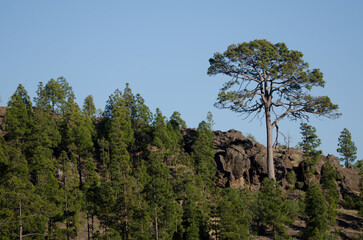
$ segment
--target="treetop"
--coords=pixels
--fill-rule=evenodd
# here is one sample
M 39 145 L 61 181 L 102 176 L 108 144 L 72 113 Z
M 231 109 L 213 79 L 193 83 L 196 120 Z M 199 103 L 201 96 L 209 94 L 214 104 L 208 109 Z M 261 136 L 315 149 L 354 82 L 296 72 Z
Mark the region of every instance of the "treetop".
M 325 96 L 314 97 L 309 94 L 310 90 L 314 87 L 324 87 L 325 83 L 322 72 L 318 68 L 309 69 L 309 64 L 303 60 L 303 54 L 295 50 L 289 50 L 285 43 L 278 43 L 274 44 L 264 39 L 230 45 L 223 54 L 218 52 L 214 54 L 213 58 L 209 59 L 210 66 L 208 69 L 208 75 L 224 74 L 232 78 L 225 82 L 218 95 L 217 101 L 215 105 L 218 108 L 227 108 L 233 111 L 250 115 L 252 112 L 257 114 L 265 107 L 281 109 L 281 114 L 276 115 L 277 122 L 286 116 L 294 120 L 302 118 L 308 119 L 307 113 L 332 118 L 339 117 L 338 109 L 338 105 L 332 103 L 329 97 Z

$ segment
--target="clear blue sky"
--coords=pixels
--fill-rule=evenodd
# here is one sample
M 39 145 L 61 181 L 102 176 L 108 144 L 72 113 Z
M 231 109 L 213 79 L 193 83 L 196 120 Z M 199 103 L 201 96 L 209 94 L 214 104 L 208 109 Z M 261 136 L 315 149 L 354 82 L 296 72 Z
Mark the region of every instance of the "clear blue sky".
M 215 118 L 215 130 L 235 129 L 254 135 L 259 142 L 265 143 L 265 130 L 263 121 L 249 121 L 228 110 L 219 110 L 213 107 L 219 89 L 228 78 L 224 76 L 209 77 L 206 73 L 209 65 L 208 59 L 216 52 L 222 52 L 232 43 L 246 42 L 256 39 L 266 39 L 274 43 L 285 42 L 288 48 L 301 51 L 311 68 L 321 68 L 327 83 L 325 88 L 313 92 L 319 95 L 327 95 L 338 105 L 343 116 L 337 120 L 312 118 L 311 125 L 315 126 L 322 141 L 321 149 L 324 153 L 337 155 L 336 151 L 339 134 L 345 127 L 350 130 L 358 149 L 358 159 L 363 159 L 363 108 L 361 104 L 363 85 L 362 73 L 363 63 L 363 0 L 282 1 L 234 1 L 206 1 L 120 1 L 95 1 L 87 0 L 69 1 L 25 1 L 1 0 L 0 5 L 0 89 L 1 105 L 6 105 L 19 83 L 23 84 L 33 99 L 38 82 L 47 82 L 50 78 L 65 77 L 73 88 L 80 106 L 87 95 L 93 94 L 97 107 L 103 109 L 110 94 L 117 88 L 123 89 L 127 81 L 135 94 L 140 92 L 153 113 L 158 106 L 167 118 L 175 111 L 179 111 L 189 127 L 196 127 L 210 110 Z M 300 141 L 299 122 L 282 121 L 280 130 L 291 137 L 293 146 Z

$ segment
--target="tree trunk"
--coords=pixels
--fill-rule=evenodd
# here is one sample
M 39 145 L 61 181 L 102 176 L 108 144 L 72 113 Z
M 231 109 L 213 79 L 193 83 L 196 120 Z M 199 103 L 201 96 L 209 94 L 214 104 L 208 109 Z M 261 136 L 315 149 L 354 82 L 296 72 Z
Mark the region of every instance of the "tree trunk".
M 80 156 L 78 157 L 77 168 L 79 176 L 79 186 L 80 190 L 83 190 L 82 174 L 82 165 L 81 158 Z
M 155 218 L 155 239 L 158 240 L 159 236 L 158 235 L 158 218 L 156 213 Z
M 67 178 L 65 172 L 65 168 L 63 168 L 64 178 L 64 182 L 65 198 L 65 211 L 67 214 L 68 216 L 68 201 L 66 185 L 67 183 Z M 66 233 L 67 239 L 68 240 L 70 239 L 69 232 L 69 222 L 68 217 L 67 215 L 66 222 L 66 231 L 67 229 Z
M 47 240 L 49 239 L 51 234 L 52 228 L 52 222 L 50 218 L 48 221 L 48 233 L 46 237 Z
M 92 239 L 94 239 L 94 214 L 92 211 L 92 226 L 91 224 L 92 228 L 91 226 Z
M 345 167 L 348 168 L 350 167 L 349 159 L 347 157 L 345 160 Z
M 22 208 L 21 199 L 19 202 L 19 216 L 20 220 L 19 227 L 19 239 L 22 240 L 23 234 L 23 229 L 22 214 Z
M 87 222 L 87 230 L 88 238 L 87 239 L 89 240 L 90 238 L 90 226 L 89 219 L 89 215 L 87 212 L 86 216 Z
M 269 107 L 265 107 L 266 124 L 267 138 L 267 165 L 268 177 L 271 179 L 275 179 L 275 173 L 273 155 L 273 132 L 273 128 L 271 124 L 271 116 L 270 109 Z

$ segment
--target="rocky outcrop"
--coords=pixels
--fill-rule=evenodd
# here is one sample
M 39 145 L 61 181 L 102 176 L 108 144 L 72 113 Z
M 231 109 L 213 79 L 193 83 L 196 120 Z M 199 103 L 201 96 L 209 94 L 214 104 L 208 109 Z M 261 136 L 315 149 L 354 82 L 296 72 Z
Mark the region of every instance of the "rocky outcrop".
M 7 107 L 0 107 L 0 135 L 3 136 L 5 135 L 5 132 L 3 130 L 4 126 L 3 128 L 4 125 L 5 113 L 7 109 Z
M 226 132 L 214 131 L 215 162 L 215 166 L 217 170 L 217 183 L 220 187 L 247 188 L 254 190 L 258 189 L 263 178 L 267 177 L 266 150 L 265 146 L 243 136 L 241 132 L 234 130 L 230 130 Z M 287 176 L 290 171 L 294 171 L 297 176 L 297 180 L 303 183 L 304 175 L 302 160 L 303 153 L 298 149 L 282 147 L 274 148 L 274 158 L 276 179 L 284 189 L 288 186 Z M 357 171 L 353 169 L 349 169 L 341 167 L 337 158 L 331 154 L 327 156 L 322 156 L 316 166 L 316 170 L 314 176 L 315 181 L 320 181 L 322 166 L 329 161 L 339 174 L 338 186 L 341 194 L 352 194 L 357 195 L 359 192 L 359 175 Z M 184 137 L 185 147 L 186 152 L 190 152 L 192 144 L 197 132 L 197 129 L 183 129 L 182 133 Z

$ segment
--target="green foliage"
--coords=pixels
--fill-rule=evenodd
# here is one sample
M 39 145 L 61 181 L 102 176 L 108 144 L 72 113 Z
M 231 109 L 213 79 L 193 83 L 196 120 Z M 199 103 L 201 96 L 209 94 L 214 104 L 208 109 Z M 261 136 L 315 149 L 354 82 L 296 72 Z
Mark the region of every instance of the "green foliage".
M 171 185 L 168 181 L 169 174 L 169 170 L 166 164 L 162 160 L 161 156 L 154 153 L 150 153 L 149 162 L 149 166 L 148 171 L 150 176 L 153 176 L 150 180 L 146 185 L 144 190 L 148 204 L 148 211 L 150 215 L 152 221 L 154 232 L 153 234 L 156 239 L 171 239 L 175 231 L 177 231 L 177 227 L 181 221 L 181 217 L 182 211 L 181 206 L 176 202 L 175 195 Z
M 64 220 L 66 227 L 65 235 L 69 238 L 74 238 L 76 233 L 79 228 L 79 216 L 81 208 L 83 197 L 83 192 L 79 190 L 80 185 L 80 181 L 79 176 L 77 173 L 76 161 L 72 158 L 69 158 L 67 153 L 63 150 L 60 155 L 58 160 L 62 171 L 62 185 L 63 207 L 62 205 L 63 211 L 62 220 Z
M 19 149 L 10 146 L 2 142 L 0 151 L 3 164 L 5 163 L 6 167 L 5 174 L 0 177 L 0 213 L 1 219 L 0 236 L 4 239 L 13 239 L 19 237 L 20 226 L 22 226 L 23 234 L 43 234 L 45 231 L 45 224 L 50 211 L 49 206 L 41 197 L 36 194 L 34 186 L 28 181 L 29 177 L 29 169 L 25 158 Z M 4 158 L 8 158 L 8 161 L 4 162 Z
M 341 154 L 342 156 L 341 161 L 344 161 L 344 164 L 346 168 L 350 167 L 352 162 L 357 158 L 356 153 L 357 155 L 357 148 L 352 140 L 351 134 L 347 128 L 344 128 L 339 137 L 338 141 L 338 145 L 337 152 Z
M 304 239 L 323 239 L 327 236 L 328 222 L 328 211 L 327 207 L 325 203 L 326 201 L 323 195 L 320 184 L 313 183 L 309 185 L 309 187 L 305 199 L 305 213 L 307 217 L 306 224 L 307 224 L 306 229 L 304 233 Z
M 258 143 L 258 142 L 254 136 L 250 133 L 249 132 L 246 136 L 246 138 L 250 139 L 251 140 L 253 141 L 251 142 L 257 143 Z
M 176 128 L 185 128 L 187 127 L 185 121 L 181 118 L 181 114 L 179 112 L 175 111 L 170 118 L 170 122 L 173 127 Z
M 209 111 L 207 114 L 206 121 L 209 127 L 209 129 L 213 130 L 213 125 L 214 127 L 215 122 L 213 118 L 213 114 Z
M 5 129 L 6 133 L 5 138 L 7 141 L 11 141 L 14 145 L 24 150 L 26 146 L 27 137 L 30 133 L 30 128 L 32 120 L 32 104 L 25 88 L 20 84 L 15 92 L 11 97 L 8 103 L 8 109 L 5 114 Z
M 36 92 L 37 96 L 34 99 L 35 106 L 39 109 L 46 111 L 50 111 L 51 110 L 50 99 L 49 99 L 45 88 L 42 82 L 41 81 L 38 85 L 37 91 Z
M 141 96 L 140 94 L 136 94 L 135 98 L 135 102 L 136 106 L 135 105 L 136 112 L 135 121 L 140 124 L 145 125 L 150 125 L 150 124 L 152 120 L 152 114 L 149 108 L 145 105 L 145 101 L 144 100 Z
M 359 210 L 359 197 L 358 197 L 354 195 L 349 194 L 345 194 L 344 196 L 343 194 L 343 206 L 346 210 L 347 209 Z
M 363 217 L 363 174 L 361 171 L 360 173 L 360 184 L 359 182 L 360 191 L 358 203 L 358 206 L 359 216 Z
M 208 231 L 209 213 L 210 212 L 208 199 L 205 198 L 205 194 L 202 193 L 200 188 L 195 177 L 192 166 L 181 166 L 181 165 L 176 168 L 172 174 L 173 178 L 171 182 L 174 192 L 175 192 L 177 201 L 182 205 L 183 212 L 181 225 L 178 227 L 177 231 L 174 236 L 177 239 L 204 239 L 207 235 Z
M 234 189 L 228 188 L 223 191 L 223 195 L 220 201 L 218 206 L 219 210 L 219 215 L 220 219 L 218 223 L 220 231 L 219 235 L 221 239 L 231 240 L 240 239 L 250 239 L 251 231 L 250 227 L 251 227 L 253 216 L 253 207 L 254 197 L 249 190 L 244 190 Z
M 87 116 L 92 117 L 94 117 L 96 112 L 96 108 L 94 103 L 93 96 L 91 95 L 89 95 L 85 98 L 83 106 L 83 110 Z
M 353 166 L 353 169 L 355 169 L 360 172 L 363 170 L 363 160 L 358 160 L 353 164 L 352 168 Z
M 194 143 L 192 147 L 192 156 L 198 176 L 203 183 L 208 187 L 213 186 L 213 179 L 215 178 L 216 172 L 215 168 L 213 164 L 214 160 L 214 146 L 213 141 L 214 135 L 210 128 L 210 125 L 203 121 L 199 124 L 198 129 L 197 135 Z
M 71 98 L 75 98 L 72 88 L 68 83 L 64 77 L 60 77 L 56 79 L 58 80 L 50 79 L 48 82 L 45 86 L 44 90 L 49 102 L 51 105 L 53 112 L 62 113 L 64 109 L 63 108 L 70 97 Z
M 224 53 L 215 53 L 213 57 L 209 60 L 210 66 L 208 70 L 208 75 L 213 75 L 221 73 L 230 76 L 231 80 L 226 82 L 220 92 L 218 98 L 217 106 L 230 109 L 237 112 L 246 113 L 254 112 L 261 109 L 263 103 L 259 101 L 253 101 L 254 98 L 260 98 L 259 91 L 253 91 L 260 88 L 267 79 L 275 87 L 268 91 L 268 95 L 273 94 L 279 95 L 278 99 L 280 107 L 291 104 L 285 115 L 293 119 L 304 117 L 306 113 L 311 113 L 319 115 L 337 116 L 334 111 L 339 107 L 331 103 L 328 97 L 313 97 L 307 93 L 314 87 L 324 87 L 325 83 L 323 76 L 319 69 L 314 69 L 310 70 L 307 63 L 302 59 L 303 54 L 295 50 L 289 50 L 284 43 L 273 44 L 265 40 L 254 40 L 254 41 L 230 45 Z M 252 81 L 256 86 L 249 85 Z M 232 90 L 234 86 L 237 90 Z M 296 76 L 299 77 L 297 82 Z
M 304 160 L 307 161 L 310 166 L 312 166 L 316 164 L 321 154 L 321 151 L 317 151 L 316 148 L 320 146 L 321 142 L 321 141 L 316 134 L 316 128 L 305 123 L 303 123 L 300 128 L 301 130 L 302 137 L 302 141 L 298 144 L 304 153 Z
M 103 180 L 103 184 L 101 193 L 101 209 L 98 211 L 102 212 L 101 219 L 104 226 L 118 232 L 123 239 L 129 239 L 133 216 L 133 209 L 135 205 L 135 201 L 136 197 L 133 191 L 134 185 L 134 180 L 131 175 L 132 169 L 132 165 L 128 151 L 128 146 L 132 144 L 134 140 L 129 112 L 124 98 L 116 92 L 112 100 L 112 109 L 109 122 L 109 129 L 107 133 L 108 137 L 110 155 L 107 163 L 106 164 L 106 173 Z
M 170 142 L 169 137 L 167 133 L 167 127 L 165 118 L 162 114 L 160 110 L 160 109 L 157 108 L 156 111 L 153 124 L 153 138 L 152 143 L 163 151 L 164 151 L 170 146 Z
M 251 115 L 257 117 L 261 112 L 265 118 L 267 134 L 267 161 L 268 177 L 275 178 L 272 143 L 272 131 L 283 118 L 288 118 L 292 120 L 303 119 L 308 119 L 309 114 L 334 118 L 339 117 L 338 109 L 338 105 L 333 104 L 328 96 L 314 96 L 310 95 L 311 87 L 324 87 L 325 83 L 323 76 L 319 69 L 309 69 L 309 64 L 303 60 L 303 54 L 295 50 L 289 50 L 285 43 L 279 43 L 273 44 L 265 40 L 255 40 L 253 41 L 230 45 L 224 53 L 215 53 L 213 57 L 209 59 L 208 75 L 224 74 L 230 79 L 226 81 L 220 91 L 215 106 L 221 109 L 229 109 L 233 111 L 249 117 Z M 276 116 L 273 120 L 271 116 Z
M 296 184 L 297 179 L 296 178 L 296 174 L 294 170 L 292 170 L 288 172 L 287 175 L 287 180 L 289 184 L 289 188 L 292 189 L 294 189 Z
M 62 137 L 61 143 L 61 147 L 68 155 L 72 162 L 76 162 L 76 164 L 80 181 L 79 182 L 81 190 L 84 186 L 84 184 L 89 184 L 89 181 L 95 181 L 95 165 L 92 158 L 94 149 L 94 145 L 92 139 L 93 134 L 94 136 L 94 127 L 88 115 L 83 115 L 78 105 L 75 103 L 73 98 L 69 98 L 68 101 L 63 108 L 64 114 L 60 122 L 60 129 Z
M 257 201 L 257 209 L 258 215 L 256 216 L 256 220 L 260 225 L 260 227 L 264 230 L 267 226 L 272 228 L 274 235 L 275 239 L 287 237 L 285 232 L 287 227 L 284 225 L 291 223 L 292 219 L 290 216 L 294 214 L 289 214 L 289 209 L 286 200 L 282 196 L 282 191 L 279 186 L 274 179 L 265 178 L 261 184 L 260 190 L 258 194 Z
M 302 142 L 297 143 L 303 152 L 304 168 L 306 174 L 305 178 L 310 179 L 315 172 L 315 167 L 314 167 L 317 163 L 322 153 L 320 150 L 315 150 L 320 146 L 321 142 L 321 141 L 316 134 L 316 128 L 305 123 L 302 123 L 300 128 L 301 130 L 302 138 Z
M 265 179 L 257 195 L 246 189 L 223 189 L 217 188 L 212 127 L 214 123 L 212 113 L 208 113 L 206 121 L 200 122 L 194 139 L 185 141 L 181 129 L 187 126 L 177 111 L 167 120 L 158 108 L 153 117 L 140 94 L 134 95 L 127 83 L 123 92 L 116 90 L 109 98 L 102 118 L 95 118 L 95 110 L 92 95 L 87 97 L 81 110 L 69 85 L 63 77 L 56 80 L 52 79 L 45 85 L 39 83 L 33 105 L 24 87 L 20 85 L 9 101 L 5 119 L 5 137 L 0 136 L 0 239 L 19 239 L 22 230 L 23 239 L 76 239 L 80 237 L 81 226 L 87 221 L 89 228 L 89 237 L 93 239 L 210 239 L 213 235 L 218 239 L 250 239 L 252 231 L 257 224 L 263 229 L 272 228 L 275 239 L 286 239 L 285 228 L 297 214 L 299 207 L 296 202 L 284 199 L 278 185 L 272 180 Z M 327 207 L 334 207 L 333 174 L 328 166 L 324 166 L 322 180 Z M 297 175 L 290 171 L 288 178 L 290 185 L 295 185 Z M 93 224 L 96 218 L 100 221 L 100 225 Z M 332 216 L 335 212 L 329 209 L 328 213 Z
M 322 170 L 322 175 L 321 182 L 325 197 L 328 204 L 327 207 L 328 217 L 330 225 L 335 226 L 336 224 L 337 210 L 339 202 L 339 193 L 337 189 L 337 184 L 336 179 L 337 181 L 340 177 L 339 175 L 333 167 L 330 162 L 328 162 L 323 165 Z

